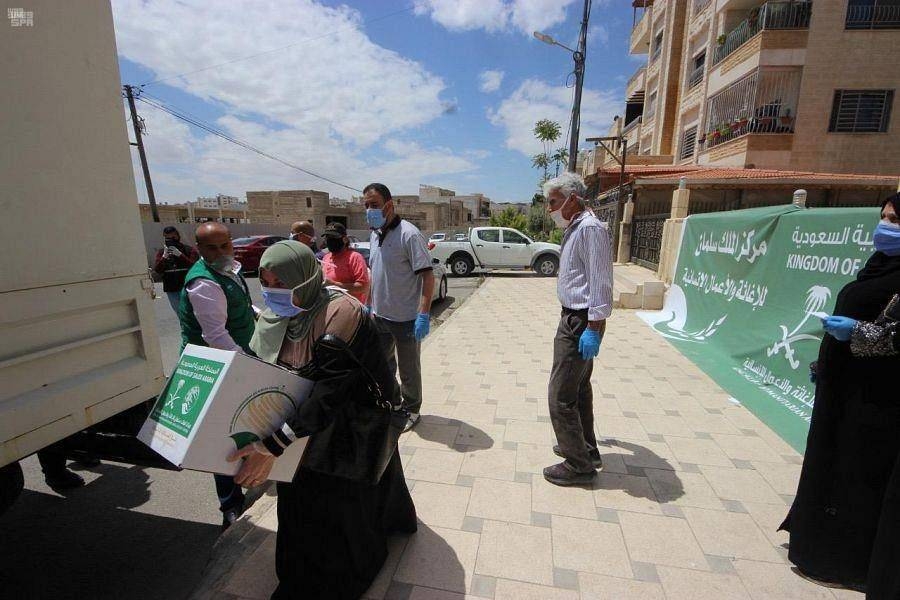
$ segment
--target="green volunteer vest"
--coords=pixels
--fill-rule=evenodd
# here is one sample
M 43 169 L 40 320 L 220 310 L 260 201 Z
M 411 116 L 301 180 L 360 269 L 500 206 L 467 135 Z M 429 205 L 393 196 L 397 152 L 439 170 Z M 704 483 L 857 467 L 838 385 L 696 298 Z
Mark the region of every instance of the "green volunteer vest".
M 186 276 L 184 287 L 181 292 L 179 313 L 182 335 L 181 351 L 189 343 L 202 346 L 208 345 L 202 337 L 202 331 L 187 295 L 187 286 L 196 279 L 209 279 L 219 284 L 225 293 L 227 304 L 227 312 L 226 329 L 234 341 L 246 352 L 252 355 L 249 345 L 255 326 L 255 317 L 248 288 L 240 275 L 240 284 L 227 276 L 216 272 L 210 268 L 204 260 L 199 260 L 191 267 Z

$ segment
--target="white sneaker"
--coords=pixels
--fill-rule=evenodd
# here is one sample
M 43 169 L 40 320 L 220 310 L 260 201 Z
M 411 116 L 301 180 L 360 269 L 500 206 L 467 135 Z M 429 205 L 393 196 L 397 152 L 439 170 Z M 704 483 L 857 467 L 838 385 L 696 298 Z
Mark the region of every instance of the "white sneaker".
M 410 431 L 419 422 L 420 418 L 420 414 L 410 412 L 408 420 L 404 428 L 404 433 Z

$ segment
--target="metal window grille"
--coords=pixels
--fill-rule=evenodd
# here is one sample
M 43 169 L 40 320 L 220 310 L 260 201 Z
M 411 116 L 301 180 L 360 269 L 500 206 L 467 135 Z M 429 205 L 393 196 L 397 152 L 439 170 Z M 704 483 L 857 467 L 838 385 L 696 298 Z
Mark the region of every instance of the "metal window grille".
M 894 90 L 836 90 L 833 105 L 829 128 L 829 132 L 848 133 L 874 133 L 887 131 L 894 94 Z
M 693 71 L 689 74 L 688 81 L 688 88 L 691 89 L 697 86 L 703 81 L 706 54 L 705 51 L 695 57 L 693 62 L 694 66 Z
M 650 62 L 652 62 L 659 58 L 662 50 L 663 33 L 661 32 L 655 36 L 653 46 L 654 48 L 650 58 Z
M 847 11 L 845 27 L 849 29 L 895 29 L 900 28 L 900 4 L 895 0 L 850 0 Z
M 682 136 L 681 145 L 681 150 L 679 155 L 680 161 L 694 157 L 697 135 L 697 125 L 684 131 Z
M 717 64 L 742 46 L 761 30 L 786 29 L 805 29 L 809 27 L 810 18 L 812 10 L 812 2 L 806 1 L 777 1 L 773 0 L 751 10 L 750 15 L 731 31 L 724 35 L 724 41 L 717 46 L 714 54 L 713 65 Z
M 802 72 L 800 68 L 784 69 L 758 69 L 711 97 L 707 103 L 706 121 L 708 129 L 703 137 L 708 148 L 749 133 L 792 133 L 797 109 Z
M 645 120 L 650 121 L 655 115 L 657 100 L 657 92 L 650 93 L 649 99 L 646 110 L 646 116 Z

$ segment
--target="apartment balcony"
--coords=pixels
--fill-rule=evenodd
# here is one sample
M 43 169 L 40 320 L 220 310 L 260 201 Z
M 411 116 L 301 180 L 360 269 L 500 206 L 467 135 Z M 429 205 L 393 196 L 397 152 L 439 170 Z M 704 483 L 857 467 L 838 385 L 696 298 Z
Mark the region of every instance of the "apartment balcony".
M 698 143 L 705 153 L 723 155 L 746 154 L 752 150 L 771 152 L 790 152 L 796 118 L 802 72 L 800 68 L 765 69 L 759 68 L 708 99 L 706 105 L 706 132 L 698 135 Z M 727 146 L 730 152 L 714 152 L 718 148 Z M 740 144 L 732 142 L 739 139 L 744 139 Z M 773 139 L 763 139 L 772 135 Z
M 638 100 L 642 101 L 645 89 L 646 77 L 646 68 L 642 66 L 630 78 L 626 85 L 626 100 L 629 102 L 638 101 Z
M 622 137 L 627 141 L 629 153 L 636 154 L 639 150 L 640 140 L 642 128 L 642 117 L 637 117 L 623 128 L 622 133 Z
M 651 40 L 652 4 L 647 3 L 644 7 L 640 20 L 636 22 L 631 32 L 629 50 L 630 54 L 644 54 L 648 53 Z
M 852 5 L 848 6 L 846 17 L 846 29 L 900 29 L 900 5 L 884 0 L 877 0 L 873 5 Z
M 738 26 L 729 32 L 718 37 L 718 45 L 714 51 L 712 64 L 716 65 L 735 52 L 762 31 L 773 30 L 808 29 L 812 10 L 812 2 L 804 1 L 769 1 L 751 10 L 748 17 L 741 22 Z
M 708 8 L 713 4 L 712 0 L 694 0 L 691 4 L 691 18 L 694 19 L 700 16 Z

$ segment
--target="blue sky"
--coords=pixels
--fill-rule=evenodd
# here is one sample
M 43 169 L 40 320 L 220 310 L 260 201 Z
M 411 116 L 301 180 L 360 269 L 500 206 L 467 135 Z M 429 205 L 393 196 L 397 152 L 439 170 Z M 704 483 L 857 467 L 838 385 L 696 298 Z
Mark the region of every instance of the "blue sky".
M 370 0 L 352 3 L 293 1 L 206 3 L 115 0 L 113 5 L 123 83 L 143 84 L 149 99 L 171 105 L 279 157 L 357 189 L 374 179 L 384 182 L 396 193 L 416 193 L 420 183 L 448 187 L 461 193 L 482 192 L 496 201 L 529 201 L 539 178 L 529 158 L 540 149 L 530 130 L 537 119 L 551 117 L 567 128 L 573 90 L 565 85 L 573 64 L 569 52 L 534 41 L 530 31 L 540 29 L 574 47 L 582 9 L 580 0 L 419 0 L 409 3 Z M 158 201 L 176 203 L 219 192 L 243 197 L 247 190 L 317 188 L 347 199 L 353 192 L 270 161 L 188 125 L 145 103 L 137 107 L 148 127 L 147 151 Z M 591 17 L 581 136 L 603 135 L 623 107 L 624 84 L 641 63 L 626 54 L 632 16 L 629 4 L 595 0 Z M 138 165 L 135 170 L 140 198 L 146 199 Z M 245 60 L 240 58 L 290 46 Z

